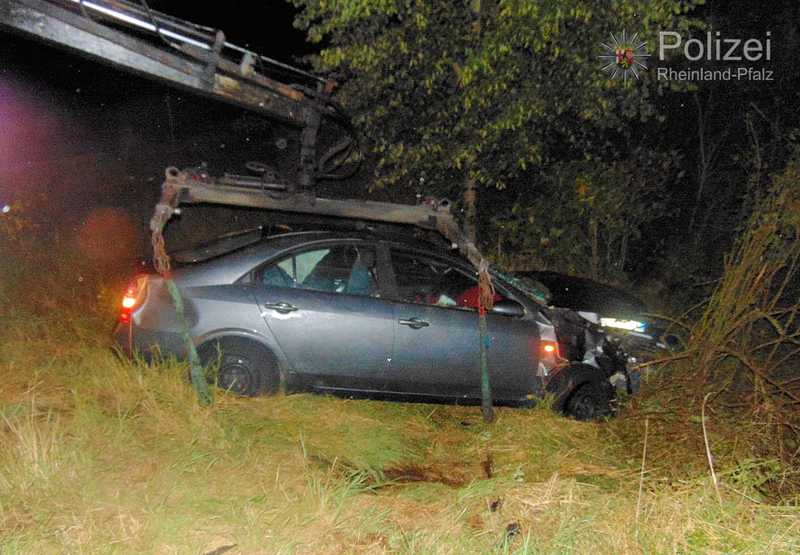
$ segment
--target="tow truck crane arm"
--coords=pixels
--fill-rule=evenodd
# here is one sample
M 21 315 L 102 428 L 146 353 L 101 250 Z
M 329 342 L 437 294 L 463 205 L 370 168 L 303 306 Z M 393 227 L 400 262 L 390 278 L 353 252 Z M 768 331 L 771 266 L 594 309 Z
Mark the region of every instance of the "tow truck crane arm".
M 145 1 L 140 5 L 124 0 L 0 0 L 0 25 L 73 50 L 110 64 L 202 94 L 241 106 L 252 111 L 285 121 L 302 129 L 299 187 L 240 176 L 228 176 L 216 179 L 202 173 L 168 168 L 161 205 L 171 214 L 181 204 L 207 203 L 411 225 L 437 231 L 459 247 L 477 268 L 483 259 L 474 244 L 466 239 L 445 203 L 411 205 L 317 198 L 310 191 L 319 170 L 316 155 L 316 136 L 323 117 L 332 120 L 346 130 L 350 129 L 348 120 L 330 99 L 333 83 L 294 67 L 283 64 L 227 42 L 222 32 L 150 10 Z M 297 82 L 288 84 L 271 77 L 278 71 L 291 74 Z M 319 159 L 322 163 L 344 150 L 340 142 Z M 158 235 L 163 229 L 165 219 L 158 227 Z
M 0 26 L 43 40 L 126 70 L 229 103 L 301 128 L 301 149 L 297 183 L 301 189 L 311 188 L 320 171 L 316 149 L 318 131 L 324 120 L 331 121 L 352 137 L 349 120 L 330 98 L 335 83 L 227 42 L 222 32 L 150 10 L 145 1 L 140 5 L 123 0 L 0 0 Z M 323 162 L 331 157 L 324 155 L 318 159 Z M 290 82 L 284 82 L 287 75 L 291 76 Z

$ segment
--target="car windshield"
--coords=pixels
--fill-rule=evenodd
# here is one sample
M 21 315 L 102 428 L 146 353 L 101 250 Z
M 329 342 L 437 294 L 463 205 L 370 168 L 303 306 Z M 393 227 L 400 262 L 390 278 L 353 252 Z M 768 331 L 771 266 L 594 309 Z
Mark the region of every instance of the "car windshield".
M 536 279 L 529 276 L 521 275 L 514 275 L 501 271 L 496 268 L 492 268 L 491 273 L 524 293 L 530 298 L 539 304 L 550 305 L 552 296 L 550 290 L 543 284 Z

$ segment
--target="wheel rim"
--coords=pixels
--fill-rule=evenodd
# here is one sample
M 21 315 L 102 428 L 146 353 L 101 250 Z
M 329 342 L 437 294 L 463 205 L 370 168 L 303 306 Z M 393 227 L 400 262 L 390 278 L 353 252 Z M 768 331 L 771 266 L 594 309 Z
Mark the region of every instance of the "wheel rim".
M 247 360 L 240 358 L 226 360 L 220 368 L 218 382 L 218 387 L 240 395 L 245 395 L 249 393 L 253 390 L 255 383 L 255 376 L 250 368 Z

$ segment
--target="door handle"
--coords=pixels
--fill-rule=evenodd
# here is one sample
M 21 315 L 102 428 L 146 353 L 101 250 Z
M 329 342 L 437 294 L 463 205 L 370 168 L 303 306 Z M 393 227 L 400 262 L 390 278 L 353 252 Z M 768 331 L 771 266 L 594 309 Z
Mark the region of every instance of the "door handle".
M 264 303 L 265 308 L 269 309 L 274 310 L 282 314 L 287 314 L 298 310 L 299 309 L 290 303 L 282 302 L 276 303 Z
M 409 327 L 413 329 L 419 329 L 424 328 L 430 326 L 430 323 L 415 317 L 408 319 L 400 319 L 399 321 L 400 325 L 404 325 Z

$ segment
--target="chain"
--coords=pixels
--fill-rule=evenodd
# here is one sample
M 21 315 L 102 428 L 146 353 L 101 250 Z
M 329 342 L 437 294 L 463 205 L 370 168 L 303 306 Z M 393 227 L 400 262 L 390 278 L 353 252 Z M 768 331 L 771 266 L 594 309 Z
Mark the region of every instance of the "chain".
M 171 261 L 166 249 L 163 234 L 164 229 L 171 216 L 176 212 L 182 183 L 185 179 L 185 175 L 176 168 L 170 167 L 165 172 L 166 178 L 162 187 L 161 197 L 155 208 L 150 222 L 151 240 L 153 251 L 153 260 L 156 271 L 164 278 L 166 286 L 173 302 L 182 338 L 186 346 L 190 368 L 191 380 L 200 404 L 206 406 L 213 404 L 213 398 L 209 387 L 195 346 L 191 336 L 189 325 L 185 317 L 184 302 L 179 289 L 171 277 Z
M 179 192 L 183 174 L 173 167 L 169 167 L 165 172 L 166 178 L 162 187 L 161 197 L 155 208 L 153 215 L 150 221 L 151 241 L 153 252 L 153 260 L 156 271 L 167 279 L 171 271 L 170 258 L 166 251 L 163 233 L 166 224 L 177 209 Z
M 478 268 L 479 294 L 479 309 L 485 313 L 491 311 L 494 305 L 495 290 L 489 270 L 489 265 L 487 261 L 482 258 Z

